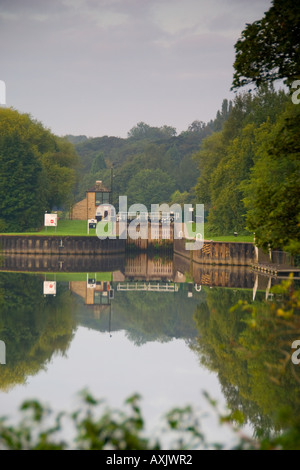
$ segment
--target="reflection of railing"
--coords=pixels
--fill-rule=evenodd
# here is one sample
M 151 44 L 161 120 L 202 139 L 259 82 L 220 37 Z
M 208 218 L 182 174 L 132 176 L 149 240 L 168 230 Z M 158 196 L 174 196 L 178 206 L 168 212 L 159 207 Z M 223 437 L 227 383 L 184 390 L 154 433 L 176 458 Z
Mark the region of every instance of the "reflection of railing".
M 171 283 L 147 283 L 135 282 L 127 283 L 129 282 L 126 282 L 122 283 L 118 283 L 117 288 L 118 291 L 141 291 L 164 292 L 178 292 L 179 288 L 177 284 Z

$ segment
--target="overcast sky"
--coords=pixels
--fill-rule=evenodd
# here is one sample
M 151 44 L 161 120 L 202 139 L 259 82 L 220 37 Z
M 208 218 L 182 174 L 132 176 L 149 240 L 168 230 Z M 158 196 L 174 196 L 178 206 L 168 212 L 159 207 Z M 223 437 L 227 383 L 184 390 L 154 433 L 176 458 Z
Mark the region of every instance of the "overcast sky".
M 143 121 L 153 126 L 172 125 L 180 132 L 196 119 L 206 122 L 213 118 L 220 107 L 223 99 L 235 96 L 230 91 L 233 73 L 234 45 L 245 25 L 261 18 L 271 5 L 272 0 L 0 0 L 0 42 L 1 46 L 0 79 L 5 81 L 7 90 L 7 104 L 22 112 L 28 112 L 58 135 L 68 134 L 94 136 L 112 135 L 126 137 L 129 130 L 139 122 Z

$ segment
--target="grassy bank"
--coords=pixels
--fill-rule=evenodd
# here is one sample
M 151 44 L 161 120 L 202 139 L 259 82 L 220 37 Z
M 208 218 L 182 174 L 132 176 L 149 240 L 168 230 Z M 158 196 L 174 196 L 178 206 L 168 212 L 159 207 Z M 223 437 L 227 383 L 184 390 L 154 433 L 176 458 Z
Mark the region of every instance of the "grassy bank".
M 58 225 L 55 231 L 55 227 L 44 227 L 41 231 L 36 231 L 20 233 L 3 233 L 3 235 L 18 235 L 22 236 L 27 235 L 34 236 L 32 235 L 42 236 L 96 236 L 96 229 L 90 229 L 89 234 L 87 232 L 87 221 L 75 220 L 58 220 Z
M 203 224 L 199 224 L 193 223 L 192 225 L 187 223 L 187 227 L 190 235 L 192 235 L 192 232 L 197 233 L 203 233 L 204 230 L 204 239 L 206 240 L 210 240 L 218 242 L 240 242 L 240 243 L 244 242 L 252 243 L 254 238 L 252 234 L 246 235 L 248 234 L 243 234 L 235 236 L 233 235 L 235 234 L 216 235 L 209 231 L 205 231 L 205 225 L 203 229 Z
M 58 220 L 58 225 L 55 232 L 55 227 L 42 228 L 42 230 L 33 232 L 17 233 L 5 233 L 2 235 L 17 235 L 22 236 L 27 235 L 50 236 L 96 236 L 96 229 L 90 229 L 89 234 L 87 232 L 87 221 L 73 220 Z M 209 232 L 206 232 L 204 226 L 204 236 L 205 240 L 209 240 L 227 242 L 253 242 L 253 235 L 238 235 L 236 238 L 233 234 L 219 235 L 215 235 Z M 201 226 L 197 227 L 194 223 L 190 228 L 189 232 L 192 236 L 192 231 L 197 232 L 201 232 L 202 228 Z
M 61 282 L 65 281 L 66 282 L 77 281 L 86 282 L 87 280 L 87 273 L 51 273 L 47 272 L 46 275 L 47 275 L 47 280 L 49 280 L 48 278 L 52 278 L 52 280 L 60 281 Z M 89 278 L 96 278 L 97 281 L 102 281 L 111 282 L 112 280 L 112 274 L 111 272 L 97 273 L 92 272 L 90 273 L 89 274 Z

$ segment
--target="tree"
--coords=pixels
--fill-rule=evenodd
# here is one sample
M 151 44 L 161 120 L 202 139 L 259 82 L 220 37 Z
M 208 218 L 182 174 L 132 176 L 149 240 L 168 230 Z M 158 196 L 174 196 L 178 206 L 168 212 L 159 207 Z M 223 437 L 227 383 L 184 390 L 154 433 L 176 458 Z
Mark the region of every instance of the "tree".
M 255 232 L 257 244 L 262 247 L 283 248 L 289 249 L 295 253 L 299 252 L 300 246 L 300 233 L 299 229 L 300 221 L 299 183 L 300 179 L 300 151 L 299 124 L 300 111 L 298 107 L 291 104 L 285 113 L 279 117 L 277 123 L 271 127 L 262 126 L 258 134 L 260 144 L 256 151 L 255 163 L 249 181 L 243 184 L 247 214 L 247 225 L 249 229 Z
M 200 152 L 194 155 L 194 159 L 197 161 L 200 172 L 200 177 L 198 178 L 198 182 L 195 187 L 195 191 L 199 202 L 208 205 L 209 208 L 212 202 L 211 193 L 212 174 L 221 160 L 224 155 L 224 148 L 223 141 L 221 133 L 215 133 L 203 140 L 202 148 Z
M 236 290 L 221 289 L 207 290 L 207 303 L 197 308 L 194 318 L 199 331 L 198 344 L 193 348 L 199 353 L 201 362 L 211 370 L 217 372 L 229 407 L 234 412 L 239 412 L 244 417 L 244 421 L 252 424 L 256 432 L 266 436 L 270 432 L 288 427 L 288 420 L 299 419 L 300 405 L 297 368 L 291 361 L 291 345 L 299 336 L 300 329 L 299 310 L 300 291 L 295 289 L 289 279 L 280 286 L 272 287 L 275 298 L 273 302 L 253 302 L 248 291 L 240 291 L 237 296 Z
M 242 37 L 237 42 L 235 46 L 236 53 L 236 57 L 234 65 L 235 71 L 232 88 L 238 88 L 245 85 L 254 84 L 259 87 L 262 83 L 269 83 L 279 79 L 285 79 L 286 83 L 290 84 L 295 80 L 300 77 L 300 3 L 293 0 L 273 0 L 271 8 L 267 11 L 262 19 L 248 25 L 242 33 Z
M 198 164 L 200 175 L 195 190 L 199 203 L 204 203 L 209 210 L 208 221 L 208 229 L 216 234 L 223 234 L 235 231 L 245 231 L 246 225 L 245 217 L 246 209 L 243 201 L 244 197 L 242 185 L 248 181 L 254 162 L 256 152 L 262 151 L 257 149 L 262 142 L 259 135 L 256 131 L 267 122 L 269 127 L 276 122 L 277 117 L 284 109 L 288 99 L 283 91 L 275 92 L 272 87 L 262 86 L 254 96 L 248 93 L 238 95 L 235 100 L 229 116 L 223 125 L 221 132 L 216 132 L 203 141 L 201 150 L 194 157 Z M 222 108 L 225 115 L 229 105 L 224 102 Z M 268 127 L 264 127 L 265 132 Z
M 174 192 L 175 187 L 174 183 L 168 174 L 159 169 L 154 170 L 146 169 L 142 170 L 132 177 L 128 185 L 127 192 L 129 205 L 138 203 L 143 204 L 147 207 L 150 212 L 151 209 L 151 204 L 167 203 L 170 199 L 171 194 Z
M 21 114 L 11 109 L 0 109 L 0 220 L 1 230 L 17 231 L 38 228 L 42 223 L 42 216 L 45 210 L 50 210 L 56 207 L 68 206 L 72 198 L 77 162 L 77 156 L 72 145 L 65 140 L 55 136 L 40 123 L 33 120 L 26 114 Z
M 186 154 L 182 159 L 179 165 L 179 167 L 175 166 L 174 169 L 176 173 L 176 179 L 177 185 L 180 191 L 189 191 L 193 188 L 197 181 L 197 165 L 193 158 L 192 154 Z
M 177 131 L 175 127 L 165 125 L 160 128 L 161 132 L 164 136 L 168 138 L 175 137 L 177 133 Z
M 44 368 L 55 354 L 64 355 L 70 346 L 76 326 L 74 314 L 75 305 L 67 286 L 59 286 L 56 298 L 44 297 L 42 293 L 43 286 L 41 277 L 22 274 L 0 273 L 0 336 L 7 346 L 9 353 L 6 366 L 0 368 L 0 389 L 6 390 L 18 384 L 26 384 L 27 377 L 34 375 Z
M 47 205 L 50 210 L 55 207 L 64 208 L 69 208 L 73 200 L 73 189 L 75 185 L 76 177 L 76 172 L 78 163 L 77 156 L 74 150 L 73 145 L 63 139 L 59 138 L 55 136 L 55 150 L 43 153 L 40 158 L 43 166 L 46 172 L 46 191 Z
M 191 196 L 188 191 L 181 192 L 178 190 L 176 190 L 172 195 L 170 201 L 171 204 L 179 204 L 183 207 L 184 204 L 188 204 L 191 203 Z
M 128 138 L 140 139 L 141 138 L 146 138 L 149 133 L 150 127 L 149 125 L 143 122 L 139 122 L 138 124 L 131 129 L 128 133 Z
M 91 168 L 91 173 L 94 174 L 100 171 L 101 170 L 106 169 L 106 165 L 104 155 L 101 151 L 94 159 Z
M 42 221 L 42 216 L 46 202 L 45 194 L 43 190 L 43 184 L 46 178 L 42 165 L 29 143 L 23 138 L 22 129 L 26 118 L 21 116 L 13 115 L 14 119 L 10 120 L 10 114 L 4 122 L 3 115 L 0 124 L 0 196 L 0 209 L 1 231 L 21 231 L 30 228 L 38 227 Z
M 188 128 L 188 132 L 201 132 L 205 127 L 205 123 L 203 121 L 195 120 L 190 124 Z
M 211 178 L 210 191 L 211 197 L 213 204 L 208 217 L 208 221 L 211 229 L 214 233 L 229 233 L 233 231 L 241 232 L 245 231 L 245 208 L 243 202 L 243 194 L 240 186 L 241 182 L 247 180 L 253 163 L 253 146 L 255 145 L 254 134 L 255 124 L 248 124 L 243 130 L 240 136 L 234 139 L 228 144 L 227 149 L 217 167 L 213 170 Z
M 175 128 L 170 126 L 165 125 L 159 128 L 157 127 L 152 127 L 147 124 L 143 122 L 139 122 L 138 124 L 131 129 L 128 133 L 128 138 L 139 139 L 167 139 L 176 136 L 177 132 Z

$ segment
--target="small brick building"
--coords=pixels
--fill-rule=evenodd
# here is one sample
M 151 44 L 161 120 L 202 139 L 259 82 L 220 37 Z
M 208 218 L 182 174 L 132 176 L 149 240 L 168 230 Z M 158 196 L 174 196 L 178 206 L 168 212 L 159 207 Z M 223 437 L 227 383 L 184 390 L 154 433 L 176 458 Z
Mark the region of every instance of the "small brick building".
M 86 191 L 86 198 L 79 202 L 74 205 L 71 211 L 70 215 L 70 219 L 75 220 L 82 220 L 95 219 L 96 213 L 96 208 L 101 204 L 111 204 L 111 191 L 106 188 L 102 183 L 102 181 L 96 181 L 96 184 L 90 189 Z

